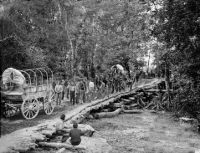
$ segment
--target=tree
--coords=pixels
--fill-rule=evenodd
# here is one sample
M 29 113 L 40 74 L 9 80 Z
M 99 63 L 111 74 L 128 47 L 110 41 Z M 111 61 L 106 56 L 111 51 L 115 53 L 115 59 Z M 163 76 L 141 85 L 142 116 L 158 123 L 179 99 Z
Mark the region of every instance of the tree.
M 7 9 L 5 9 L 3 18 L 1 16 L 2 23 L 1 21 L 2 30 L 0 34 L 1 42 L 8 37 L 14 37 L 15 39 L 14 41 L 23 47 L 18 50 L 14 49 L 14 45 L 12 50 L 8 49 L 4 44 L 3 48 L 1 49 L 6 51 L 4 54 L 7 56 L 14 55 L 13 53 L 23 52 L 23 57 L 27 60 L 22 64 L 18 61 L 14 61 L 20 63 L 7 63 L 7 66 L 3 67 L 3 70 L 9 66 L 15 67 L 16 65 L 20 65 L 16 68 L 22 69 L 23 68 L 30 68 L 44 66 L 49 66 L 54 71 L 65 71 L 62 58 L 64 54 L 62 53 L 65 48 L 67 51 L 67 45 L 66 40 L 63 34 L 63 29 L 57 21 L 57 16 L 58 10 L 57 6 L 54 1 L 45 0 L 43 1 L 31 1 L 23 0 L 19 2 L 13 1 L 8 4 L 3 6 Z M 4 61 L 6 59 L 1 59 Z
M 179 89 L 182 88 L 181 81 L 184 80 L 185 89 L 178 94 L 183 95 L 182 99 L 187 99 L 188 103 L 190 102 L 194 105 L 199 106 L 195 99 L 199 99 L 199 96 L 194 94 L 199 90 L 200 66 L 199 60 L 200 58 L 200 51 L 199 53 L 200 48 L 199 44 L 200 40 L 200 22 L 199 18 L 200 14 L 200 2 L 197 0 L 162 0 L 159 7 L 152 12 L 152 36 L 156 37 L 159 42 L 163 44 L 164 48 L 165 48 L 161 55 L 161 58 L 164 59 L 168 73 L 170 67 L 170 71 L 173 71 L 173 76 L 178 76 L 177 81 L 178 79 Z M 153 1 L 149 2 L 156 7 L 159 1 Z M 184 105 L 191 109 L 189 105 Z M 192 112 L 195 112 L 194 108 Z
M 4 12 L 4 17 L 15 26 L 12 33 L 10 29 L 5 33 L 9 36 L 14 33 L 23 45 L 25 49 L 24 52 L 28 53 L 28 49 L 31 46 L 42 49 L 42 59 L 45 59 L 43 64 L 47 65 L 55 71 L 63 74 L 78 75 L 82 75 L 79 70 L 81 68 L 85 76 L 93 75 L 94 77 L 95 68 L 100 65 L 102 69 L 108 69 L 114 58 L 119 62 L 129 71 L 131 63 L 134 63 L 140 55 L 141 56 L 145 51 L 139 48 L 139 44 L 147 39 L 148 39 L 148 33 L 145 22 L 148 14 L 142 13 L 146 10 L 146 6 L 135 1 L 124 0 L 122 1 L 110 1 L 112 0 L 104 1 L 99 1 L 87 0 L 81 1 L 59 0 L 30 1 L 26 0 L 22 0 L 20 4 L 15 1 L 11 2 L 12 5 Z M 37 49 L 39 55 L 40 53 L 41 49 Z M 112 57 L 117 52 L 118 52 L 113 59 Z M 124 57 L 121 62 L 121 56 Z M 37 63 L 34 61 L 30 63 Z M 38 65 L 33 64 L 34 67 Z M 6 37 L 5 35 L 2 39 Z

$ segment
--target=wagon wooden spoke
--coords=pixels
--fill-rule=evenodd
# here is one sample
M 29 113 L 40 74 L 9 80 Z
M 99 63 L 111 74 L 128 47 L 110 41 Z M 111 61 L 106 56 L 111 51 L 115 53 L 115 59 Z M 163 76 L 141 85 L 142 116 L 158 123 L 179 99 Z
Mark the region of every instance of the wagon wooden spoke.
M 27 116 L 29 116 L 29 110 L 25 113 L 23 113 Z
M 52 114 L 52 113 L 54 109 L 54 102 L 55 104 L 54 95 L 54 91 L 52 90 L 50 91 L 48 92 L 50 93 L 48 93 L 46 98 L 45 98 L 43 106 L 44 108 L 44 112 L 48 115 Z
M 28 112 L 29 110 L 30 109 L 26 109 L 25 111 L 24 109 L 24 113 Z
M 25 98 L 21 106 L 21 112 L 24 118 L 28 119 L 32 119 L 36 117 L 38 115 L 39 111 L 39 103 L 37 99 L 30 98 L 30 99 L 27 98 L 26 100 Z
M 33 114 L 34 111 L 30 110 L 30 113 L 31 117 L 34 116 L 34 112 Z

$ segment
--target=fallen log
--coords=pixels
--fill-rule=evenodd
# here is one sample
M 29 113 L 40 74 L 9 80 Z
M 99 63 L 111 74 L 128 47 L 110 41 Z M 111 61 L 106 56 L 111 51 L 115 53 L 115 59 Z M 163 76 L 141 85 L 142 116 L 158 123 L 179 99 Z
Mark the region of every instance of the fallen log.
M 94 114 L 94 118 L 96 119 L 103 118 L 109 117 L 107 118 L 112 117 L 118 115 L 122 110 L 123 109 L 119 108 L 113 112 L 106 112 L 98 113 Z
M 143 110 L 135 109 L 133 110 L 123 110 L 123 113 L 134 114 L 138 114 L 143 112 Z
M 73 146 L 69 144 L 65 143 L 61 143 L 49 142 L 39 142 L 38 145 L 44 147 L 60 148 L 64 148 L 70 150 L 78 149 L 83 150 L 87 149 L 86 148 L 82 146 Z
M 135 97 L 129 97 L 130 100 L 133 101 L 135 100 Z
M 67 150 L 64 148 L 62 148 L 60 149 L 55 153 L 63 153 Z
M 140 104 L 142 104 L 142 106 L 145 106 L 146 105 L 142 98 L 139 98 Z
M 147 109 L 152 105 L 154 104 L 154 101 L 151 102 L 144 108 Z
M 103 112 L 110 112 L 112 110 L 109 108 L 105 109 L 103 109 Z
M 126 99 L 122 98 L 120 99 L 125 103 L 123 104 L 128 104 L 132 103 L 130 99 Z
M 198 124 L 198 120 L 193 118 L 183 117 L 182 117 L 178 119 L 181 121 L 179 122 L 184 123 L 197 124 Z
M 137 105 L 141 108 L 143 108 L 143 105 L 140 104 L 140 100 L 141 99 L 137 98 Z
M 124 105 L 124 107 L 123 108 L 127 110 L 131 110 L 139 106 L 138 105 L 136 102 L 135 104 L 129 105 Z
M 113 107 L 117 108 L 121 108 L 123 105 L 123 103 L 115 103 L 114 102 Z

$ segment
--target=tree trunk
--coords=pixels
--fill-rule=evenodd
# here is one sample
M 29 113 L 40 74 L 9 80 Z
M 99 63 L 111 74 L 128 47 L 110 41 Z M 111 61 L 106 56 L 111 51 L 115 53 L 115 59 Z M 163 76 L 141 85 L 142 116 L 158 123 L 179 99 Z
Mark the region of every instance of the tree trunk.
M 136 114 L 144 112 L 142 111 L 144 110 L 135 109 L 133 110 L 123 110 L 124 113 L 132 114 Z
M 166 60 L 165 65 L 165 81 L 166 89 L 168 97 L 168 110 L 169 108 L 171 103 L 171 99 L 170 86 L 170 77 L 169 68 L 169 64 Z
M 148 75 L 149 74 L 149 70 L 150 58 L 150 50 L 149 52 L 148 61 L 147 74 Z
M 106 112 L 98 113 L 94 114 L 94 118 L 98 118 L 96 119 L 100 118 L 104 118 L 109 117 L 107 118 L 112 117 L 113 117 L 119 114 L 122 110 L 123 109 L 119 108 L 113 112 Z
M 77 146 L 75 147 L 69 144 L 65 143 L 61 143 L 47 142 L 39 142 L 38 145 L 45 147 L 59 148 L 63 148 L 71 150 L 77 149 L 81 149 L 85 150 L 85 148 Z

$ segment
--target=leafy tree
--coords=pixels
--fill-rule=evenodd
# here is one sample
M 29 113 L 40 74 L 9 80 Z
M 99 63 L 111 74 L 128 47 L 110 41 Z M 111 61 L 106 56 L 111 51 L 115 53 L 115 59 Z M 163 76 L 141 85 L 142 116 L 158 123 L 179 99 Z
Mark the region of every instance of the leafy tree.
M 153 35 L 157 37 L 159 41 L 163 42 L 166 46 L 168 50 L 165 54 L 169 59 L 171 64 L 177 65 L 178 71 L 185 74 L 192 79 L 195 80 L 199 73 L 199 60 L 200 56 L 199 51 L 199 38 L 200 34 L 199 29 L 199 23 L 200 8 L 199 10 L 200 2 L 196 0 L 187 1 L 189 0 L 179 1 L 167 0 L 169 1 L 164 1 L 163 6 L 155 15 L 157 23 L 154 28 Z
M 17 36 L 24 47 L 24 52 L 29 56 L 30 46 L 37 48 L 37 53 L 42 55 L 40 61 L 45 62 L 40 64 L 45 65 L 62 74 L 81 75 L 80 70 L 85 76 L 89 77 L 90 75 L 94 76 L 95 69 L 98 65 L 103 69 L 109 68 L 113 61 L 120 63 L 129 71 L 131 64 L 129 63 L 136 63 L 138 57 L 144 54 L 144 50 L 139 49 L 139 44 L 149 38 L 145 25 L 145 21 L 147 18 L 147 14 L 142 13 L 147 7 L 138 3 L 138 1 L 119 0 L 113 1 L 100 1 L 86 0 L 82 1 L 58 0 L 30 1 L 26 0 L 21 0 L 19 4 L 15 1 L 11 2 L 10 8 L 5 11 L 4 16 L 13 25 L 13 30 L 9 29 L 5 33 L 2 39 L 13 34 Z M 31 58 L 30 63 L 25 66 L 29 67 L 32 63 L 33 68 L 38 63 L 37 59 Z
M 195 100 L 200 98 L 196 93 L 197 93 L 199 89 L 200 67 L 199 63 L 200 55 L 200 48 L 199 44 L 200 40 L 200 22 L 199 18 L 200 14 L 200 2 L 197 0 L 169 0 L 157 1 L 153 0 L 148 2 L 155 8 L 152 12 L 151 24 L 152 36 L 156 37 L 158 41 L 162 44 L 162 49 L 158 58 L 163 60 L 168 72 L 171 71 L 176 81 L 175 86 L 179 85 L 178 92 L 180 94 L 176 95 L 180 98 L 176 98 L 173 100 L 179 104 L 176 105 L 180 105 L 179 109 L 183 107 L 191 111 L 195 112 L 200 104 Z M 185 104 L 181 102 L 185 100 Z M 193 107 L 195 104 L 196 108 Z

